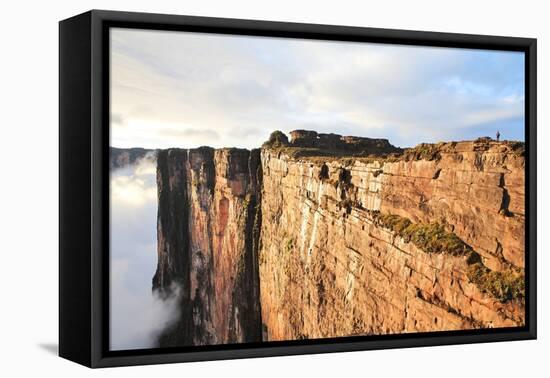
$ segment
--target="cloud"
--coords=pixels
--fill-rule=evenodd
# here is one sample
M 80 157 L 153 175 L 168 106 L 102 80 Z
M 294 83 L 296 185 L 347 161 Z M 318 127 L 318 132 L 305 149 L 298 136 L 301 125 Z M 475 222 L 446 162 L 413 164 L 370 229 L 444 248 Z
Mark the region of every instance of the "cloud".
M 127 284 L 130 276 L 128 272 L 132 264 L 130 259 L 114 259 L 112 263 L 111 278 L 111 314 L 110 333 L 111 339 L 110 350 L 117 350 L 142 349 L 156 347 L 156 336 L 176 319 L 179 313 L 178 304 L 179 290 L 174 290 L 173 295 L 167 298 L 161 298 L 156 294 L 151 292 L 151 288 L 143 286 L 137 289 Z M 150 279 L 144 281 L 150 284 Z
M 118 350 L 154 347 L 157 334 L 178 317 L 177 295 L 163 300 L 152 293 L 152 278 L 155 272 L 157 262 L 156 239 L 156 220 L 157 210 L 156 187 L 156 163 L 152 158 L 141 160 L 138 164 L 121 168 L 111 172 L 111 230 L 110 253 L 110 287 L 111 293 L 110 316 L 111 350 Z
M 116 113 L 111 113 L 110 120 L 111 123 L 115 125 L 122 126 L 126 125 L 125 124 L 123 117 L 120 114 Z
M 143 179 L 132 176 L 118 176 L 111 179 L 111 200 L 121 204 L 126 204 L 130 206 L 134 206 L 139 207 L 144 205 L 148 202 L 156 200 L 156 188 L 146 185 L 146 183 Z
M 181 128 L 183 129 L 173 128 L 164 128 L 157 131 L 160 135 L 168 137 L 174 137 L 197 138 L 206 138 L 209 140 L 215 140 L 219 139 L 219 135 L 216 131 L 209 129 L 189 129 Z
M 463 139 L 463 131 L 476 125 L 514 122 L 519 131 L 523 129 L 524 109 L 524 58 L 523 53 L 306 40 L 121 29 L 112 31 L 112 110 L 124 115 L 128 127 L 122 128 L 112 125 L 112 143 L 119 146 L 141 145 L 145 147 L 162 148 L 171 146 L 196 147 L 202 145 L 258 148 L 273 129 L 288 131 L 306 126 L 312 129 L 367 136 L 386 137 L 398 145 L 408 145 L 440 138 Z M 134 109 L 148 107 L 149 112 L 137 114 Z M 514 135 L 523 138 L 521 131 Z

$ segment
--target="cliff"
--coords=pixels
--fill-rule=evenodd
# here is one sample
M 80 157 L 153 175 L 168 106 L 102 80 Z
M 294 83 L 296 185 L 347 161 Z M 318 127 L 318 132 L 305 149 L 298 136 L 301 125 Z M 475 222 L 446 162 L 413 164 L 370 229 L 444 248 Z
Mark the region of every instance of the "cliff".
M 260 218 L 257 212 L 260 197 L 259 150 L 223 149 L 219 150 L 204 147 L 190 150 L 172 149 L 159 151 L 157 167 L 158 213 L 158 265 L 153 281 L 153 289 L 167 295 L 178 292 L 181 312 L 177 322 L 163 332 L 159 339 L 160 347 L 261 341 L 261 329 L 257 254 Z
M 287 146 L 262 149 L 263 187 L 260 263 L 261 311 L 267 340 L 278 340 L 424 331 L 516 326 L 524 324 L 523 279 L 524 251 L 524 160 L 521 144 L 483 140 L 419 146 L 396 155 L 349 159 L 345 156 L 303 156 L 300 149 Z
M 471 141 L 420 145 L 409 149 L 394 148 L 386 139 L 359 138 L 297 130 L 288 138 L 282 132 L 275 132 L 260 150 L 200 148 L 191 150 L 171 149 L 158 151 L 157 175 L 158 197 L 158 265 L 152 287 L 164 295 L 179 293 L 181 313 L 178 321 L 159 337 L 160 346 L 193 345 L 397 333 L 519 326 L 525 323 L 524 296 L 524 182 L 525 160 L 522 142 L 496 142 L 487 138 Z

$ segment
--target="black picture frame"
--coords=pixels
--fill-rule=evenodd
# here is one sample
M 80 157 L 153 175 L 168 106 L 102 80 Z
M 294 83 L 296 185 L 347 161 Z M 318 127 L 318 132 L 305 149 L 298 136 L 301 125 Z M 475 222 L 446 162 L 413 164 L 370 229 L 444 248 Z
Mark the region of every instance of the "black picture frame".
M 536 39 L 398 30 L 215 18 L 93 10 L 62 21 L 59 25 L 59 213 L 59 356 L 90 367 L 100 367 L 287 355 L 395 348 L 535 339 L 537 334 L 536 243 Z M 203 346 L 162 349 L 108 351 L 109 251 L 109 53 L 108 29 L 115 26 L 132 28 L 313 39 L 514 51 L 525 52 L 525 81 L 526 207 L 526 323 L 525 327 L 354 337 L 245 344 Z

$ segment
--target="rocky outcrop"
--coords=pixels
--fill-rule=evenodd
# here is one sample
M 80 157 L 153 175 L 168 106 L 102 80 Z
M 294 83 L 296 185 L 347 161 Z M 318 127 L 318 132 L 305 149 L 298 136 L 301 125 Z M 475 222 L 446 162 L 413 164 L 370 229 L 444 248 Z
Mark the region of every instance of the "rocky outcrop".
M 357 154 L 380 154 L 401 153 L 402 149 L 396 147 L 390 144 L 387 139 L 381 139 L 351 136 L 342 136 L 338 134 L 330 133 L 319 133 L 309 130 L 295 130 L 290 132 L 290 140 L 289 145 L 295 147 L 303 147 L 319 149 L 319 152 L 343 152 L 349 156 Z
M 261 314 L 259 306 L 259 283 L 257 255 L 261 217 L 259 211 L 261 170 L 259 150 L 221 149 L 203 148 L 188 150 L 175 149 L 163 150 L 158 153 L 157 183 L 159 208 L 158 215 L 158 265 L 153 281 L 153 289 L 166 296 L 176 292 L 179 296 L 181 312 L 177 322 L 164 331 L 158 340 L 161 347 L 261 341 Z
M 389 158 L 348 159 L 335 157 L 297 158 L 285 150 L 264 149 L 262 153 L 263 185 L 260 273 L 262 319 L 267 340 L 278 340 L 408 332 L 516 326 L 524 324 L 524 304 L 520 294 L 524 261 L 524 161 L 521 144 L 482 140 L 478 141 L 419 146 Z M 391 222 L 382 222 L 383 217 L 390 217 Z
M 142 148 L 131 148 L 125 149 L 110 147 L 110 169 L 115 169 L 120 168 L 137 163 L 140 160 L 147 157 L 154 158 L 156 151 Z

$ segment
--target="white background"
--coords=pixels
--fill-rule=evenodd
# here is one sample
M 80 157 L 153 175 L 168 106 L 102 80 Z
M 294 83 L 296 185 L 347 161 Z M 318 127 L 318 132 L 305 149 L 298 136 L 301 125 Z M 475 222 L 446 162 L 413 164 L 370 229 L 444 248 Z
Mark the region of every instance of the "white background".
M 550 207 L 546 194 L 550 189 L 547 168 L 550 163 L 546 146 L 550 140 L 546 107 L 548 103 L 550 32 L 545 1 L 468 1 L 409 1 L 301 1 L 296 0 L 260 1 L 233 0 L 227 1 L 190 0 L 166 1 L 87 1 L 12 1 L 3 3 L 0 38 L 1 58 L 0 154 L 1 159 L 0 212 L 1 225 L 0 242 L 0 300 L 0 375 L 4 377 L 33 376 L 106 376 L 110 377 L 181 376 L 328 377 L 362 376 L 483 377 L 514 377 L 549 374 L 550 338 L 548 323 L 548 292 L 550 268 L 546 253 L 550 244 L 544 236 L 548 231 Z M 538 171 L 539 340 L 532 341 L 331 354 L 94 370 L 84 368 L 56 356 L 57 341 L 58 198 L 58 21 L 93 8 L 332 24 L 533 37 L 538 38 L 538 132 L 539 138 Z

